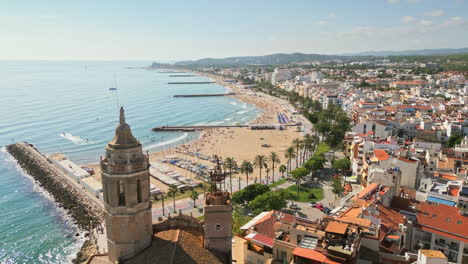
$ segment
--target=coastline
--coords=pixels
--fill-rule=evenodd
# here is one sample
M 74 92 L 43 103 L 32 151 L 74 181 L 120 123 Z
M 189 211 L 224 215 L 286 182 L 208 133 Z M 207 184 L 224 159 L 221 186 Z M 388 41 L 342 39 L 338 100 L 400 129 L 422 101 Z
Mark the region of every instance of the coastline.
M 175 144 L 168 148 L 149 153 L 150 161 L 154 162 L 158 162 L 172 156 L 191 160 L 200 164 L 212 167 L 213 163 L 182 153 L 186 151 L 195 152 L 208 156 L 217 155 L 224 159 L 228 157 L 234 158 L 239 166 L 245 160 L 252 162 L 256 155 L 263 155 L 267 156 L 272 152 L 276 152 L 280 158 L 282 162 L 275 165 L 275 171 L 278 176 L 278 171 L 279 165 L 285 163 L 284 150 L 290 146 L 292 140 L 296 138 L 302 137 L 295 127 L 287 127 L 283 130 L 253 130 L 249 128 L 224 128 L 208 129 L 201 132 L 198 137 L 189 142 L 180 142 L 180 144 Z M 284 113 L 287 117 L 298 118 L 291 115 L 292 107 L 284 102 L 280 102 L 277 98 L 264 94 L 251 91 L 235 84 L 225 83 L 223 77 L 201 72 L 184 70 L 185 72 L 200 75 L 214 80 L 218 84 L 237 94 L 227 96 L 248 104 L 256 105 L 255 107 L 262 110 L 249 124 L 278 124 L 277 113 Z M 193 173 L 171 164 L 166 164 L 170 169 L 179 173 L 185 177 L 201 182 Z M 101 181 L 100 168 L 98 163 L 84 165 L 94 169 L 96 179 Z M 151 177 L 150 182 L 163 191 L 167 192 L 168 186 L 157 180 Z M 254 180 L 258 173 L 257 169 L 253 174 L 249 176 L 249 181 Z
M 92 202 L 82 193 L 73 187 L 67 179 L 49 163 L 48 159 L 44 156 L 32 145 L 25 143 L 16 143 L 5 147 L 7 151 L 25 171 L 29 175 L 37 182 L 40 187 L 52 196 L 58 207 L 65 209 L 67 213 L 78 227 L 85 232 L 85 240 L 72 262 L 75 263 L 83 263 L 87 260 L 89 256 L 97 251 L 96 243 L 96 239 L 93 234 L 93 230 L 102 224 L 103 218 L 103 213 L 102 209 Z

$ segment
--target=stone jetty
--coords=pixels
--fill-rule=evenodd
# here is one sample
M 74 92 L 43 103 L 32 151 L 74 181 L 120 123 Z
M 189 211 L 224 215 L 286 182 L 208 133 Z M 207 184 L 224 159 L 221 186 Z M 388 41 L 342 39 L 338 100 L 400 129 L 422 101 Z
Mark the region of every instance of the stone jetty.
M 94 253 L 93 246 L 95 238 L 92 237 L 93 229 L 100 227 L 103 220 L 103 212 L 102 208 L 88 198 L 84 193 L 79 190 L 64 176 L 62 172 L 56 169 L 51 163 L 46 156 L 42 154 L 32 145 L 25 142 L 8 145 L 5 149 L 15 158 L 18 163 L 38 184 L 52 195 L 59 206 L 63 207 L 74 220 L 79 227 L 87 232 L 87 239 L 73 263 L 84 263 L 87 259 L 89 254 Z

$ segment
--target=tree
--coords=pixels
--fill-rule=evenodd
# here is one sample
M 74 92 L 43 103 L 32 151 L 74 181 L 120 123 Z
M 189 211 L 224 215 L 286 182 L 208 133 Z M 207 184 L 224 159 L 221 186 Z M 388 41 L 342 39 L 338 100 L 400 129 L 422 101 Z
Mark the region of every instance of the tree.
M 339 159 L 334 161 L 332 165 L 333 169 L 334 169 L 340 173 L 340 174 L 344 174 L 343 173 L 350 170 L 351 164 L 350 160 L 347 158 L 342 158 L 344 159 Z
M 169 185 L 169 189 L 167 193 L 168 195 L 168 196 L 173 198 L 173 207 L 174 213 L 176 213 L 175 198 L 175 197 L 179 190 L 178 190 L 177 186 L 173 185 Z
M 307 176 L 310 172 L 305 168 L 303 166 L 292 171 L 291 172 L 292 177 L 296 180 L 297 188 L 297 200 L 299 200 L 299 191 L 300 181 L 306 178 Z
M 283 192 L 268 192 L 256 197 L 252 202 L 250 202 L 249 206 L 253 213 L 258 214 L 265 211 L 278 210 L 282 209 L 282 208 L 286 207 L 287 203 Z
M 291 170 L 291 162 L 294 157 L 295 159 L 295 155 L 294 148 L 292 147 L 288 147 L 285 152 L 285 158 L 289 159 L 288 160 L 288 172 L 292 171 Z
M 258 155 L 256 156 L 255 156 L 253 164 L 254 168 L 258 168 L 259 172 L 259 178 L 261 181 L 261 173 L 263 169 L 267 167 L 267 158 L 263 155 Z
M 256 183 L 248 186 L 245 189 L 235 192 L 232 198 L 232 201 L 237 204 L 242 204 L 247 203 L 251 201 L 256 197 L 270 191 L 269 185 L 265 185 Z
M 305 168 L 311 172 L 314 172 L 318 170 L 323 169 L 325 161 L 325 159 L 323 155 L 314 155 L 303 165 Z
M 227 157 L 224 161 L 224 166 L 226 166 L 229 170 L 230 184 L 231 194 L 232 192 L 232 169 L 238 166 L 234 158 L 232 157 Z
M 284 178 L 284 174 L 287 170 L 287 166 L 283 164 L 279 166 L 279 172 L 282 173 L 282 178 Z
M 190 197 L 193 201 L 193 206 L 195 209 L 196 205 L 196 200 L 198 199 L 199 193 L 194 189 L 192 189 L 190 195 Z
M 269 156 L 269 159 L 272 164 L 272 181 L 274 184 L 275 180 L 274 176 L 275 170 L 275 163 L 279 163 L 281 162 L 277 153 L 275 152 L 271 152 Z
M 243 214 L 241 206 L 235 204 L 233 205 L 232 222 L 232 231 L 233 235 L 238 235 L 242 234 L 243 231 L 240 228 L 247 223 L 250 219 L 250 218 Z
M 248 175 L 252 173 L 253 173 L 254 169 L 252 163 L 244 160 L 242 164 L 241 165 L 240 172 L 246 175 L 246 183 L 248 187 Z
M 332 182 L 332 191 L 335 195 L 335 200 L 336 198 L 336 196 L 342 193 L 344 188 L 343 187 L 341 181 L 341 177 L 337 175 L 338 176 L 334 176 Z
M 450 148 L 454 148 L 457 145 L 461 144 L 461 143 L 463 139 L 463 135 L 462 135 L 458 133 L 450 136 L 446 144 L 446 147 Z
M 296 152 L 295 154 L 296 156 L 296 169 L 299 165 L 299 159 L 298 161 L 299 156 L 299 152 L 302 148 L 303 144 L 302 145 L 302 140 L 298 138 L 297 138 L 292 141 L 292 146 Z

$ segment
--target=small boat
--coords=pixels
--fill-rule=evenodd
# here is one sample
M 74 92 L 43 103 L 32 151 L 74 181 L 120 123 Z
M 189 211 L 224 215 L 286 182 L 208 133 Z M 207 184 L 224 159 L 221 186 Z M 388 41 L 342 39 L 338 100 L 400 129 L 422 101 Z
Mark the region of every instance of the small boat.
M 118 89 L 116 88 L 109 88 L 110 91 L 116 91 Z

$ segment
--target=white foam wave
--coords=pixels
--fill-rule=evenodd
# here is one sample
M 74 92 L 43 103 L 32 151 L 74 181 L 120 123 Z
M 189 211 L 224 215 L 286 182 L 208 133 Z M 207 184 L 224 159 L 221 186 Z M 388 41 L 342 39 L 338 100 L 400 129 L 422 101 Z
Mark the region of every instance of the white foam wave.
M 162 142 L 154 144 L 149 145 L 144 147 L 143 150 L 148 150 L 160 147 L 171 144 L 175 143 L 187 137 L 188 135 L 188 133 L 186 131 L 183 135 L 177 138 L 172 139 Z
M 54 209 L 56 210 L 57 214 L 65 224 L 72 232 L 69 231 L 71 236 L 74 239 L 75 243 L 68 246 L 69 248 L 70 254 L 63 256 L 56 256 L 54 259 L 65 258 L 67 262 L 71 262 L 76 256 L 76 254 L 82 246 L 86 239 L 85 235 L 86 231 L 81 229 L 78 225 L 76 225 L 72 217 L 69 215 L 67 210 L 59 206 L 54 197 L 47 191 L 38 184 L 38 182 L 21 167 L 13 156 L 12 156 L 7 152 L 6 147 L 0 148 L 0 152 L 4 153 L 8 156 L 3 160 L 8 164 L 6 165 L 12 167 L 21 175 L 29 180 L 33 183 L 32 191 L 36 192 L 38 194 L 46 200 L 54 204 Z M 78 237 L 71 234 L 78 233 L 79 235 Z
M 237 102 L 233 101 L 231 101 L 230 104 L 233 105 L 237 106 Z
M 236 112 L 236 114 L 240 115 L 243 114 L 244 114 L 256 108 L 251 108 L 249 109 L 248 109 Z
M 225 122 L 224 120 L 220 121 L 216 121 L 207 123 L 207 125 L 218 125 Z
M 78 136 L 73 136 L 72 134 L 68 133 L 61 133 L 60 136 L 65 139 L 75 144 L 80 145 L 89 144 L 93 143 L 93 142 L 86 139 L 86 140 Z
M 245 102 L 242 106 L 241 104 L 241 108 L 246 109 L 247 109 L 247 105 Z
M 223 121 L 229 121 L 233 119 L 234 118 L 227 118 Z

